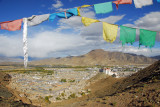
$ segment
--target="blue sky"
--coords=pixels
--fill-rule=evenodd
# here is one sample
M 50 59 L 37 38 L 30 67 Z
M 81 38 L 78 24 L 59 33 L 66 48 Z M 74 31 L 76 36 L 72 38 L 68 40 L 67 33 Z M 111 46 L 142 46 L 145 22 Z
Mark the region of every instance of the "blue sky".
M 47 21 L 37 26 L 32 27 L 28 27 L 28 46 L 29 56 L 38 58 L 55 57 L 75 56 L 79 55 L 84 54 L 94 49 L 103 49 L 109 51 L 119 51 L 127 53 L 132 53 L 140 55 L 141 54 L 147 56 L 152 56 L 160 54 L 160 47 L 159 43 L 160 39 L 158 34 L 156 39 L 157 41 L 155 46 L 152 51 L 148 48 L 142 47 L 138 50 L 138 42 L 135 43 L 134 46 L 128 45 L 122 46 L 119 40 L 119 35 L 115 42 L 111 44 L 104 41 L 102 37 L 102 23 L 94 23 L 88 27 L 84 27 L 81 22 L 81 17 L 75 16 L 68 19 L 64 19 L 56 18 L 53 22 Z M 121 25 L 124 25 L 132 27 L 144 28 L 150 30 L 160 31 L 160 3 L 157 2 L 157 0 L 153 0 L 153 5 L 147 6 L 140 8 L 135 8 L 134 2 L 130 5 L 119 5 L 119 9 L 117 11 L 115 4 L 113 4 L 113 11 L 109 13 L 103 14 L 96 14 L 93 7 L 85 8 L 81 9 L 82 16 L 98 19 L 105 22 Z M 0 18 L 0 22 L 19 19 L 26 17 L 29 17 L 33 15 L 38 15 L 51 13 L 63 11 L 63 10 L 80 6 L 87 4 L 91 5 L 106 2 L 113 1 L 115 0 L 0 0 L 0 8 L 1 6 L 0 12 L 1 16 Z M 14 31 L 0 30 L 0 37 L 1 41 L 0 46 L 0 55 L 11 57 L 23 56 L 23 45 L 22 38 L 23 26 L 21 31 Z

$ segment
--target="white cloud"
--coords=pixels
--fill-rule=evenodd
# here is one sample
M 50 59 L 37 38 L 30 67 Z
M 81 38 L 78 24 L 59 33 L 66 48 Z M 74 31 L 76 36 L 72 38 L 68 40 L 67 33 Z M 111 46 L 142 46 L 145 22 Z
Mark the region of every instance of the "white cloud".
M 52 4 L 52 6 L 47 9 L 51 10 L 56 9 L 56 11 L 62 11 L 66 9 L 60 8 L 64 5 L 63 4 L 60 0 L 53 0 L 57 3 Z
M 0 45 L 1 49 L 0 50 L 0 54 L 3 55 L 7 56 L 7 57 L 22 56 L 23 54 L 23 49 L 22 46 L 23 48 L 22 44 L 23 46 L 22 40 L 23 39 L 19 37 L 23 37 L 19 35 L 15 36 L 17 35 L 12 36 L 8 35 L 7 36 L 3 35 L 0 35 L 0 41 L 1 39 Z
M 53 53 L 56 52 L 66 50 L 70 50 L 77 47 L 82 46 L 88 43 L 86 40 L 81 37 L 77 35 L 71 34 L 73 33 L 67 34 L 59 33 L 52 31 L 44 31 L 46 32 L 41 32 L 37 34 L 31 38 L 28 39 L 29 48 L 29 52 L 30 56 L 35 57 L 46 57 L 53 52 Z
M 120 20 L 124 18 L 123 17 L 126 15 L 118 15 L 116 16 L 110 16 L 106 18 L 100 19 L 101 21 L 109 23 L 114 24 Z
M 41 31 L 31 36 L 33 37 L 28 37 L 28 47 L 29 57 L 36 57 L 38 58 L 49 57 L 49 55 L 53 57 L 53 55 L 58 56 L 60 55 L 55 55 L 55 53 L 59 53 L 61 52 L 65 53 L 65 52 L 63 51 L 70 50 L 72 53 L 77 47 L 81 47 L 85 46 L 91 42 L 86 40 L 85 39 L 78 35 L 76 35 L 72 33 L 64 34 L 66 33 L 58 33 L 52 30 L 53 31 Z M 1 39 L 0 45 L 1 49 L 0 50 L 0 54 L 3 55 L 10 57 L 19 56 L 23 56 L 23 44 L 22 39 L 20 35 L 18 36 L 8 36 L 0 35 L 0 39 Z M 65 54 L 61 55 L 64 56 Z
M 59 0 L 55 0 L 56 3 L 51 5 L 53 6 L 51 7 L 55 8 L 59 8 L 63 6 L 63 3 Z
M 134 24 L 123 24 L 125 25 L 129 25 L 129 27 L 132 27 L 145 29 L 157 31 L 160 31 L 160 12 L 151 12 L 149 13 L 144 16 L 140 18 L 135 21 L 134 20 Z
M 126 53 L 131 53 L 139 55 L 142 55 L 150 57 L 151 56 L 156 56 L 160 54 L 160 52 L 159 48 L 154 48 L 150 49 L 143 46 L 140 47 L 140 48 L 132 46 L 125 46 L 124 48 L 116 49 L 118 51 Z
M 57 8 L 56 11 L 61 12 L 68 10 L 68 9 L 61 8 Z
M 150 12 L 150 13 L 145 15 L 144 17 L 140 18 L 136 21 L 134 22 L 137 27 L 144 28 L 151 30 L 153 30 L 160 31 L 160 12 Z

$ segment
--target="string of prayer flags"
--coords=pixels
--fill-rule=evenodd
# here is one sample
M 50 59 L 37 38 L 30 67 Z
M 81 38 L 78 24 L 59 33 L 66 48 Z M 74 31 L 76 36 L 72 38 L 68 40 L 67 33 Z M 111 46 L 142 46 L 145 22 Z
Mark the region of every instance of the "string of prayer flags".
M 78 16 L 82 16 L 80 14 L 80 8 L 90 7 L 92 5 L 84 5 L 82 6 L 77 8 L 78 14 Z
M 147 30 L 141 29 L 140 30 L 139 43 L 139 48 L 140 46 L 140 45 L 144 45 L 144 46 L 152 48 L 155 44 L 156 34 L 157 32 Z
M 21 30 L 22 20 L 23 19 L 20 19 L 11 21 L 0 22 L 0 25 L 1 29 L 6 29 L 4 30 L 12 31 Z
M 81 17 L 83 18 L 81 19 L 83 24 L 85 25 L 83 26 L 88 26 L 93 23 L 100 22 L 99 20 L 89 18 L 85 17 Z
M 153 1 L 151 0 L 134 0 L 135 7 L 138 8 L 142 8 L 144 6 L 152 5 L 153 3 Z
M 112 10 L 113 12 L 112 2 L 106 2 L 104 3 L 94 4 L 94 7 L 96 14 L 107 13 L 111 12 Z
M 117 25 L 109 24 L 105 22 L 103 22 L 103 39 L 107 41 L 107 42 L 111 42 L 111 43 L 115 41 L 117 36 L 118 26 Z
M 42 15 L 33 15 L 27 19 L 27 25 L 30 26 L 34 26 L 39 24 L 49 19 L 49 15 L 51 14 L 46 14 Z
M 132 0 L 116 0 L 118 1 L 114 1 L 112 2 L 116 4 L 116 8 L 118 9 L 119 4 L 132 4 Z
M 120 41 L 122 42 L 122 46 L 126 44 L 127 43 L 131 43 L 131 45 L 135 42 L 136 36 L 136 29 L 134 28 L 132 28 L 124 26 L 120 26 Z
M 71 17 L 72 16 L 77 16 L 78 14 L 77 8 L 72 8 L 74 9 L 70 9 L 65 12 L 57 13 L 57 16 L 61 18 L 66 18 L 66 19 Z
M 27 67 L 28 57 L 28 53 L 27 40 L 27 18 L 23 18 L 23 24 L 24 22 L 23 29 L 23 44 L 24 58 L 24 66 L 26 70 Z
M 53 21 L 56 17 L 57 16 L 60 18 L 66 18 L 66 19 L 71 17 L 73 15 L 65 12 L 60 12 L 62 13 L 56 13 L 50 14 L 49 19 L 51 21 Z
M 60 13 L 55 14 L 60 18 L 66 18 L 66 19 L 71 17 L 73 15 L 65 12 L 62 12 Z

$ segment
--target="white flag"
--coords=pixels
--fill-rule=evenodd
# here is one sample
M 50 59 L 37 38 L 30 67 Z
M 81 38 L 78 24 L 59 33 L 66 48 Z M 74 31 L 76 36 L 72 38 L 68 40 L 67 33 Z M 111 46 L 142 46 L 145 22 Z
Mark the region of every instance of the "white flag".
M 23 26 L 23 44 L 24 58 L 24 66 L 26 70 L 27 67 L 28 58 L 28 54 L 27 41 L 27 18 L 23 18 L 24 25 Z
M 138 8 L 142 8 L 143 6 L 152 5 L 153 4 L 153 0 L 134 0 L 135 7 Z

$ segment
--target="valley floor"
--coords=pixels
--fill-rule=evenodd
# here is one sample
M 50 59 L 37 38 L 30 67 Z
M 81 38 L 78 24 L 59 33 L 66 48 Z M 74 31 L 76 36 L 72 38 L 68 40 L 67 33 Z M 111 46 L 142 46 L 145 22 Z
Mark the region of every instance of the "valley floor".
M 14 99 L 18 101 L 24 101 L 22 103 L 33 104 L 44 107 L 114 107 L 159 107 L 160 105 L 160 61 L 158 61 L 146 68 L 145 68 L 138 72 L 128 77 L 122 78 L 115 78 L 102 73 L 86 71 L 74 71 L 67 69 L 67 73 L 62 68 L 60 72 L 55 70 L 54 76 L 51 72 L 47 72 L 44 74 L 34 72 L 27 74 L 19 73 L 21 74 L 13 73 L 9 74 L 14 78 L 7 80 L 8 82 L 6 86 L 7 88 L 11 87 L 12 91 L 11 95 L 15 97 Z M 0 105 L 5 100 L 0 96 Z M 36 102 L 32 99 L 35 95 L 43 97 L 35 97 Z M 51 95 L 51 93 L 55 93 L 56 91 L 58 92 L 57 96 L 55 95 Z M 1 83 L 5 83 L 5 75 L 4 78 Z M 37 85 L 36 83 L 40 84 L 42 85 Z M 65 89 L 60 91 L 59 89 Z M 68 93 L 67 89 L 70 89 Z M 47 87 L 51 85 L 48 89 Z M 24 107 L 29 107 L 28 105 Z M 58 81 L 55 83 L 53 82 Z M 3 94 L 3 92 L 0 93 Z

